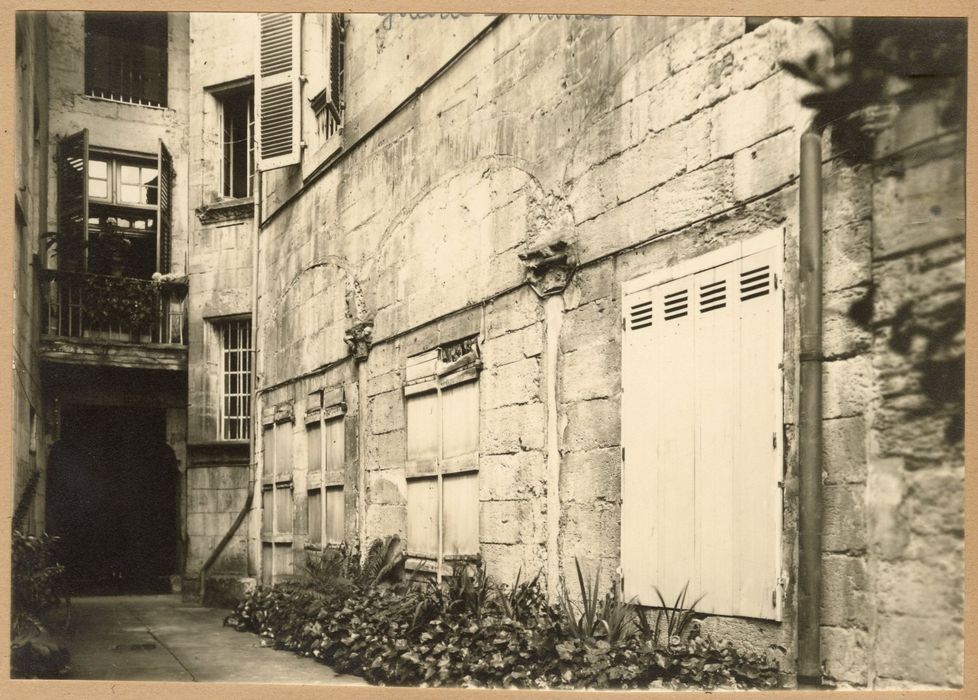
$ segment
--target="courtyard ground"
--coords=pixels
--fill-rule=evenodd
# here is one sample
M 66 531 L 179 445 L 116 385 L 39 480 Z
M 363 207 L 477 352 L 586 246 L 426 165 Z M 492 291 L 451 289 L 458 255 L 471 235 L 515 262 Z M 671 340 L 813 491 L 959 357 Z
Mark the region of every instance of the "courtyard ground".
M 263 646 L 259 636 L 238 632 L 221 624 L 228 611 L 183 602 L 179 595 L 109 596 L 72 598 L 72 631 L 68 640 L 71 657 L 70 680 L 113 680 L 331 684 L 366 684 L 361 678 L 338 674 L 328 667 L 313 660 Z

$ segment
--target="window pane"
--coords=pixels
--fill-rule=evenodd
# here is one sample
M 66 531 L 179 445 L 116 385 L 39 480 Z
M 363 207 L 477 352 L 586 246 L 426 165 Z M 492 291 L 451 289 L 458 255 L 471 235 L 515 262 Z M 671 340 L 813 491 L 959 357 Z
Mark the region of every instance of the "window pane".
M 261 531 L 262 535 L 267 535 L 273 533 L 272 525 L 274 516 L 272 499 L 273 497 L 273 490 L 271 487 L 262 490 L 262 514 Z
M 434 391 L 424 394 L 407 397 L 407 456 L 409 460 L 430 459 L 437 459 L 437 425 L 435 421 L 437 405 L 437 395 Z
M 262 552 L 261 556 L 262 564 L 262 582 L 266 584 L 271 584 L 273 552 L 273 545 L 266 543 L 262 545 Z
M 139 173 L 140 183 L 155 188 L 157 184 L 157 169 L 154 167 L 141 167 Z
M 322 493 L 320 489 L 308 490 L 307 501 L 308 543 L 318 545 L 322 543 Z
M 321 430 L 319 423 L 311 423 L 307 425 L 307 471 L 312 472 L 317 472 L 321 471 L 322 459 Z
M 119 201 L 123 203 L 136 204 L 143 203 L 141 188 L 137 185 L 120 184 L 119 189 Z
M 106 181 L 90 179 L 89 182 L 89 194 L 91 197 L 104 198 L 108 198 L 108 186 Z
M 478 472 L 448 475 L 443 477 L 444 500 L 443 508 L 444 522 L 443 546 L 445 555 L 464 554 L 477 554 L 479 550 L 479 501 Z
M 446 388 L 442 392 L 443 409 L 442 407 L 444 458 L 472 453 L 478 450 L 479 424 L 479 408 L 478 381 L 472 381 Z
M 263 472 L 265 476 L 270 476 L 274 474 L 275 464 L 275 434 L 274 427 L 270 426 L 263 429 Z
M 293 469 L 292 458 L 292 453 L 293 425 L 289 422 L 276 425 L 276 469 L 275 474 L 280 475 L 291 474 Z
M 284 485 L 277 485 L 275 489 L 275 530 L 276 534 L 288 534 L 293 532 L 293 503 L 292 490 L 289 484 Z
M 344 491 L 342 486 L 334 486 L 326 488 L 326 542 L 332 544 L 338 544 L 342 542 L 344 538 L 344 514 L 345 510 L 344 501 Z
M 341 417 L 330 420 L 325 423 L 326 431 L 326 469 L 330 471 L 339 471 L 343 469 L 345 444 L 344 433 L 344 419 Z
M 120 165 L 120 179 L 122 184 L 138 184 L 141 182 L 140 177 L 140 169 L 138 166 L 126 165 Z
M 288 544 L 276 544 L 274 548 L 275 570 L 275 576 L 276 578 L 293 574 L 293 552 L 292 547 Z
M 436 557 L 438 548 L 437 523 L 438 506 L 437 493 L 437 478 L 430 477 L 410 480 L 407 483 L 407 549 L 410 554 Z
M 89 161 L 89 177 L 94 179 L 103 180 L 107 180 L 107 165 L 106 161 L 91 159 Z

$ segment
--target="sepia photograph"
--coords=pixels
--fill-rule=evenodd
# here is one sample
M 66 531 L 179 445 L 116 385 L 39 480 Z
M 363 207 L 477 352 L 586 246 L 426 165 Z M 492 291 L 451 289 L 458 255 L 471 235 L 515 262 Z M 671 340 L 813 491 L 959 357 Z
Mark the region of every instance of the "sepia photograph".
M 9 235 L 13 271 L 10 466 L 10 686 L 29 693 L 25 679 L 225 683 L 545 690 L 947 690 L 965 687 L 965 183 L 968 17 L 673 16 L 632 14 L 229 12 L 203 2 L 199 11 L 9 11 L 15 68 L 9 78 L 15 227 Z

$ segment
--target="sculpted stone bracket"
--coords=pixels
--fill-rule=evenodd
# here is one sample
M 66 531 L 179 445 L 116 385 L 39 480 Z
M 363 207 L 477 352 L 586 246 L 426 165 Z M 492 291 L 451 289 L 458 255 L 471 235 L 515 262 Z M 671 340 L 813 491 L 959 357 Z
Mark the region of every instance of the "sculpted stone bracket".
M 545 297 L 561 293 L 566 287 L 576 267 L 577 261 L 570 244 L 565 241 L 559 240 L 524 253 L 520 253 L 519 257 L 526 268 L 526 279 L 528 283 L 538 296 Z
M 356 323 L 345 332 L 344 341 L 348 347 L 350 354 L 358 361 L 362 361 L 367 358 L 372 341 L 373 327 L 373 320 Z

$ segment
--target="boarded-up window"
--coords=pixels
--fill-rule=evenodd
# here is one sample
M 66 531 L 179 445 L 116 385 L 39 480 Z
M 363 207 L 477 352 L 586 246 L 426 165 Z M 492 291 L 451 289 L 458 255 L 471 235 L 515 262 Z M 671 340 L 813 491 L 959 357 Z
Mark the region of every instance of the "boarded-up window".
M 266 584 L 274 581 L 276 577 L 293 573 L 292 566 L 293 558 L 291 553 L 294 529 L 293 465 L 292 460 L 293 425 L 291 405 L 284 404 L 267 411 L 263 421 L 263 462 L 261 535 L 263 540 L 262 569 L 262 579 Z
M 258 165 L 260 170 L 268 170 L 298 163 L 300 158 L 300 36 L 301 13 L 262 13 L 259 20 L 258 65 L 256 73 L 256 106 L 258 126 L 257 132 L 259 151 Z
M 623 395 L 622 564 L 626 597 L 636 596 L 647 605 L 657 600 L 656 586 L 668 600 L 689 581 L 689 601 L 704 595 L 697 608 L 700 612 L 772 619 L 781 619 L 780 552 L 781 537 L 783 304 L 780 281 L 783 255 L 781 232 L 776 231 L 624 284 Z
M 475 338 L 409 358 L 406 369 L 405 395 L 407 422 L 407 550 L 413 556 L 443 560 L 479 554 L 478 444 L 479 422 L 478 372 L 481 364 Z
M 344 485 L 346 476 L 345 407 L 343 388 L 339 387 L 331 390 L 319 390 L 309 395 L 306 413 L 307 457 L 307 483 L 316 487 L 308 492 L 307 508 L 309 529 L 307 545 L 340 544 L 345 540 L 345 520 Z

